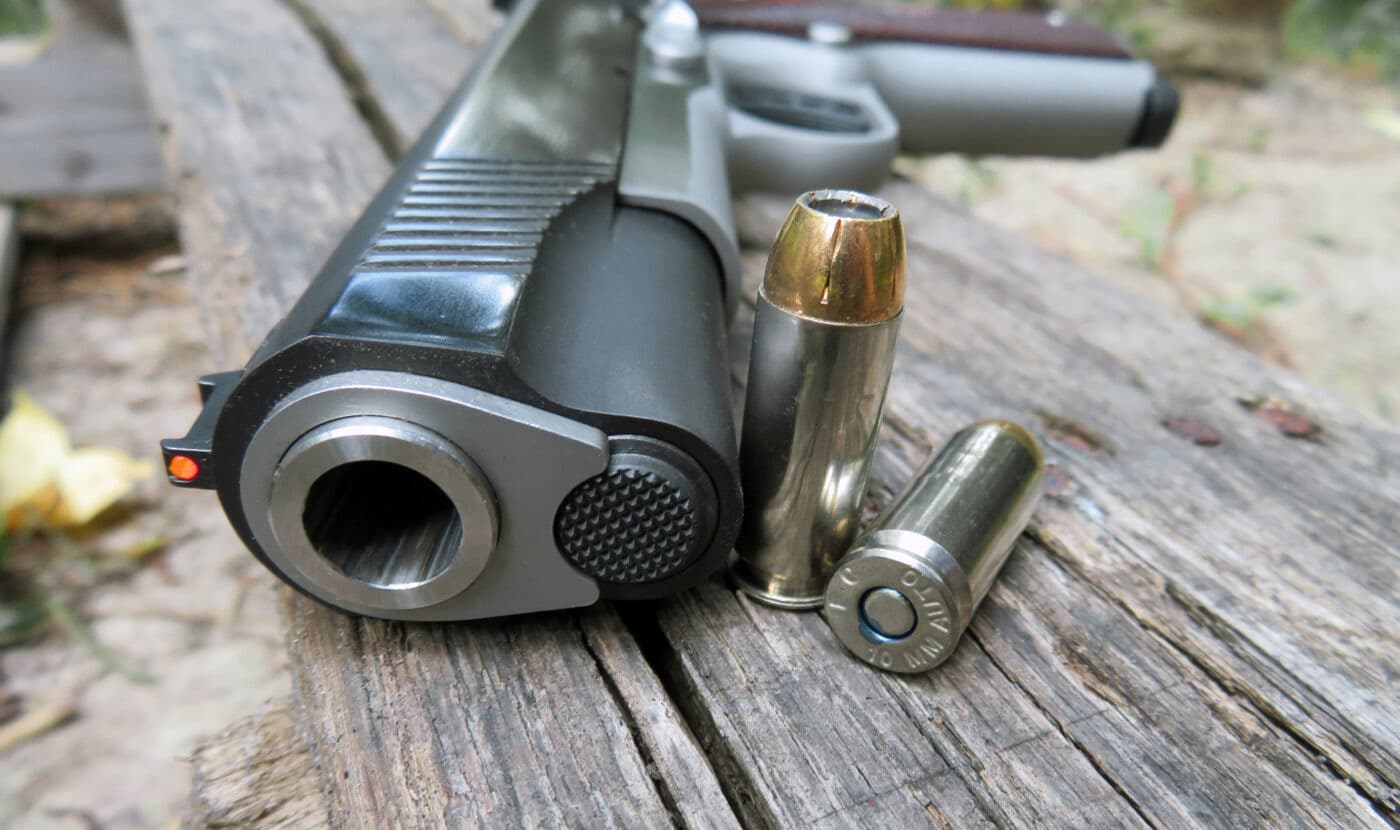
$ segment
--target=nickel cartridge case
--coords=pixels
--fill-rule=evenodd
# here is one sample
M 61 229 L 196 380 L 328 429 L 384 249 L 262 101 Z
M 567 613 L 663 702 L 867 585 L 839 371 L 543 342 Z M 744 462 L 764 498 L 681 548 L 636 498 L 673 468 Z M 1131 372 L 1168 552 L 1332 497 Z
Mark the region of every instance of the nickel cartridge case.
M 906 249 L 898 211 L 883 200 L 851 191 L 816 191 L 800 196 L 777 237 L 759 293 L 741 439 L 741 471 L 746 510 L 731 575 L 742 590 L 765 604 L 794 609 L 821 607 L 827 577 L 855 537 L 893 361 L 903 304 Z
M 904 673 L 925 672 L 948 658 L 1030 517 L 1040 494 L 1044 468 L 1039 444 L 1023 427 L 1006 421 L 983 421 L 961 430 L 921 469 L 912 482 L 839 563 L 826 591 L 825 608 L 829 625 L 844 645 L 859 658 L 881 669 Z

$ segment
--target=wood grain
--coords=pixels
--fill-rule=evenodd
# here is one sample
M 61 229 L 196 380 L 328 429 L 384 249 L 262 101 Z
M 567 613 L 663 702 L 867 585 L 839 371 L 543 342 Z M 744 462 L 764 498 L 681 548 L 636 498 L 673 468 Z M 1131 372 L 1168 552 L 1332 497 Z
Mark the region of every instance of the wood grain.
M 125 6 L 164 143 L 167 165 L 179 205 L 178 224 L 204 329 L 209 332 L 216 368 L 241 365 L 302 290 L 389 172 L 390 165 L 346 95 L 345 88 L 317 42 L 286 7 L 276 1 L 201 3 L 201 10 L 168 0 L 126 0 Z
M 36 57 L 25 63 L 0 66 L 0 197 L 15 199 L 33 196 L 156 191 L 164 185 L 158 141 L 144 95 L 137 60 L 122 30 L 101 13 L 100 4 L 65 1 L 50 3 L 54 37 Z
M 302 724 L 321 774 L 328 815 L 344 824 L 378 817 L 411 825 L 452 817 L 477 823 L 668 824 L 777 826 L 1384 826 L 1394 821 L 1400 756 L 1394 677 L 1400 674 L 1395 579 L 1400 517 L 1400 440 L 1284 371 L 1263 364 L 1181 315 L 1119 292 L 1074 265 L 976 221 L 945 201 L 900 181 L 882 193 L 904 213 L 911 252 L 908 308 L 869 508 L 877 509 L 943 437 L 978 417 L 1012 416 L 1041 434 L 1052 464 L 1046 501 L 953 659 L 934 674 L 910 679 L 876 674 L 843 653 L 818 616 L 755 607 L 717 582 L 661 605 L 611 609 L 459 626 L 410 626 L 360 621 L 290 598 L 289 621 Z M 130 0 L 180 179 L 183 227 L 197 289 L 211 318 L 238 321 L 215 331 L 226 351 L 242 357 L 292 297 L 387 167 L 363 118 L 383 118 L 397 147 L 451 84 L 413 52 L 410 35 L 387 40 L 370 31 L 378 14 L 407 34 L 447 3 L 305 0 L 298 18 L 272 1 L 211 3 L 238 17 L 233 36 L 172 0 Z M 788 201 L 753 197 L 739 211 L 751 290 Z M 1284 433 L 1252 405 L 1266 399 L 1322 428 L 1305 439 Z M 492 17 L 454 2 L 453 37 L 479 44 Z M 1200 447 L 1163 426 L 1181 416 L 1201 420 L 1224 440 Z M 738 367 L 747 346 L 747 310 L 734 329 Z
M 470 626 L 416 625 L 359 620 L 289 595 L 290 641 L 302 718 L 325 786 L 332 824 L 407 827 L 520 825 L 538 827 L 663 826 L 673 821 L 652 780 L 628 723 L 587 646 L 578 623 L 566 615 Z
M 734 826 L 734 819 L 706 760 L 629 635 L 606 611 L 470 626 L 413 626 L 349 618 L 288 592 L 286 614 L 301 726 L 318 770 L 327 814 L 336 826 L 424 826 L 518 823 L 530 826 Z M 366 33 L 372 10 L 430 23 L 430 11 L 415 17 L 404 4 L 336 2 L 313 28 L 280 3 L 219 0 L 195 10 L 173 0 L 132 0 L 128 5 L 153 82 L 156 107 L 168 125 L 168 151 L 178 171 L 181 227 L 196 288 L 212 320 L 236 312 L 240 324 L 213 329 L 224 354 L 243 358 L 288 305 L 388 171 L 388 163 L 350 99 L 356 85 L 372 77 L 382 95 L 424 102 L 400 87 L 407 76 L 442 94 L 457 80 L 418 60 L 415 40 L 327 41 L 335 32 Z M 406 59 L 398 75 L 387 62 L 361 79 L 336 74 L 328 56 L 394 45 Z M 382 109 L 388 118 L 427 118 L 431 108 Z
M 379 129 L 393 155 L 406 150 L 467 72 L 476 50 L 467 47 L 443 14 L 423 3 L 406 3 L 401 0 L 295 0 L 293 4 L 324 45 L 371 125 Z M 490 30 L 497 18 L 484 7 L 479 9 L 478 30 Z
M 1178 703 L 1182 735 L 1143 730 L 1108 742 L 1149 758 L 1155 775 L 1135 780 L 1085 746 L 1084 755 L 1152 822 L 1169 826 L 1183 814 L 1227 822 L 1235 809 L 1259 810 L 1241 782 L 1310 781 L 1303 791 L 1332 805 L 1325 811 L 1363 824 L 1394 816 L 1395 700 L 1386 691 L 1396 661 L 1394 574 L 1400 436 L 1374 426 L 1289 374 L 1237 350 L 1186 318 L 1115 291 L 1071 264 L 968 218 L 962 211 L 904 182 L 882 193 L 902 209 L 910 238 L 910 296 L 871 501 L 872 513 L 942 438 L 974 418 L 1004 415 L 1030 423 L 1047 440 L 1051 492 L 1032 523 L 1038 551 L 1071 576 L 1059 590 L 1073 608 L 1095 600 L 1119 609 L 1118 623 L 1081 642 L 1109 643 L 1142 661 L 1163 649 L 1202 692 Z M 719 696 L 733 705 L 765 687 L 730 691 L 699 682 L 725 676 L 745 684 L 764 653 L 813 660 L 831 638 L 817 623 L 794 627 L 784 615 L 737 601 L 759 630 L 729 624 L 727 615 L 697 614 L 691 606 L 720 602 L 718 594 L 702 602 L 689 598 L 660 614 L 671 658 L 667 678 L 683 701 Z M 772 752 L 754 733 L 767 727 L 767 715 L 752 713 L 723 738 L 719 753 L 746 770 L 746 783 L 760 787 Z M 1277 397 L 1325 425 L 1322 442 L 1289 438 L 1238 401 Z M 786 200 L 753 197 L 740 213 L 747 243 L 767 245 L 786 211 Z M 1161 425 L 1177 413 L 1201 417 L 1227 436 L 1215 449 L 1194 446 Z M 1061 715 L 1040 699 L 1043 680 L 1027 683 L 1012 655 L 1032 656 L 1025 643 L 1012 640 L 997 657 L 1007 674 L 1059 722 Z M 858 798 L 789 803 L 777 823 L 803 823 L 829 809 L 856 809 Z M 1068 683 L 1082 683 L 1082 669 L 1110 656 L 1090 647 L 1089 663 L 1064 650 L 1051 665 Z M 1211 788 L 1183 774 L 1179 754 L 1193 742 L 1209 761 Z M 845 698 L 846 676 L 834 669 L 812 673 L 823 685 L 814 699 Z M 1244 721 L 1267 728 L 1231 740 L 1199 716 L 1203 705 L 1228 729 Z M 888 708 L 890 726 L 927 703 L 916 695 Z M 1320 512 L 1337 523 L 1330 538 L 1300 519 Z M 1052 599 L 1032 592 L 1021 600 L 1025 608 L 1054 612 Z M 939 688 L 960 683 L 956 660 L 935 675 Z M 751 288 L 761 274 L 761 257 L 751 250 L 745 265 Z M 1147 688 L 1114 690 L 1128 704 L 1146 703 Z M 770 674 L 782 678 L 799 669 L 784 659 Z M 718 733 L 696 727 L 712 752 Z M 1095 676 L 1124 677 L 1111 661 Z M 1297 813 L 1276 797 L 1284 824 Z M 1047 619 L 1048 638 L 1071 637 Z M 1231 706 L 1221 709 L 1210 689 L 1225 693 Z M 1267 735 L 1270 752 L 1258 750 L 1258 734 Z M 1304 465 L 1313 485 L 1299 481 Z
M 326 825 L 325 807 L 308 752 L 287 701 L 276 701 L 267 709 L 233 725 L 196 748 L 191 761 L 195 782 L 189 811 L 181 823 L 185 830 L 219 828 L 234 830 L 309 830 Z
M 1094 276 L 1027 243 L 996 232 L 912 187 L 902 186 L 889 194 L 921 220 L 910 233 L 924 284 L 911 298 L 906 330 L 911 358 L 899 368 L 891 412 L 923 443 L 930 444 L 956 420 L 994 409 L 1039 424 L 1060 477 L 1032 532 L 1085 582 L 1127 608 L 1135 619 L 1182 650 L 1223 686 L 1234 689 L 1393 812 L 1400 780 L 1400 699 L 1387 690 L 1400 669 L 1400 596 L 1395 589 L 1400 547 L 1400 435 L 1372 424 L 1325 393 L 1223 341 L 1188 317 L 1107 288 Z M 1321 426 L 1313 439 L 1290 438 L 1244 403 L 1271 399 Z M 1179 414 L 1199 418 L 1226 436 L 1218 447 L 1197 447 L 1169 431 L 1163 423 Z

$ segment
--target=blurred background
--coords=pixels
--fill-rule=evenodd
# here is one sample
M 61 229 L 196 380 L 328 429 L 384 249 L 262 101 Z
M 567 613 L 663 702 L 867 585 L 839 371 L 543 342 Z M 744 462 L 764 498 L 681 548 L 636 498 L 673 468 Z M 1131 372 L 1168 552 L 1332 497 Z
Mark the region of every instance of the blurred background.
M 289 692 L 273 580 L 241 549 L 211 499 L 175 492 L 160 481 L 155 441 L 184 431 L 195 411 L 194 377 L 213 368 L 187 292 L 157 135 L 145 99 L 140 71 L 115 0 L 0 0 L 0 371 L 8 402 L 0 439 L 0 693 L 0 827 L 164 827 L 177 825 L 189 794 L 188 758 L 199 740 Z M 1093 161 L 950 157 L 900 159 L 898 172 L 1154 301 L 1183 309 L 1221 335 L 1312 380 L 1383 423 L 1400 419 L 1400 143 L 1400 0 L 1068 0 L 1057 7 L 1110 28 L 1158 64 L 1183 90 L 1184 112 L 1164 149 Z M 1046 9 L 1015 0 L 956 5 Z

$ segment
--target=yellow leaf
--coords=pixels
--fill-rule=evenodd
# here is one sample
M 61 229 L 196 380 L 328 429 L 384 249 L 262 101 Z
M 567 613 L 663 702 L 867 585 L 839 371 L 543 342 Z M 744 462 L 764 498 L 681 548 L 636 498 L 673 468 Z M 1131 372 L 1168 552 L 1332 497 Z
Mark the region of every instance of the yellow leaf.
M 86 448 L 74 451 L 67 432 L 61 423 L 25 394 L 16 392 L 11 410 L 0 425 L 0 515 L 9 529 L 34 523 L 50 527 L 74 527 L 84 525 L 125 495 L 137 481 L 151 474 L 155 465 L 133 459 L 120 451 L 104 448 Z
M 154 471 L 154 465 L 149 462 L 136 460 L 121 451 L 107 448 L 84 448 L 74 452 L 64 461 L 57 474 L 58 505 L 48 520 L 53 527 L 78 527 L 86 524 L 128 493 L 133 486 Z
M 0 424 L 0 514 L 5 517 L 7 526 L 13 527 L 35 515 L 42 516 L 52 508 L 54 494 L 50 486 L 72 448 L 66 429 L 27 395 L 16 392 L 10 411 Z

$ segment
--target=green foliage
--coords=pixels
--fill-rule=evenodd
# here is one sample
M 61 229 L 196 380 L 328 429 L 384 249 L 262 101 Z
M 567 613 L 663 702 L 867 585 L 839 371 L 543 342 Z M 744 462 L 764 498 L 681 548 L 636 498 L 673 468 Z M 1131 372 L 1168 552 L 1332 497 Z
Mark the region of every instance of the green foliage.
M 0 599 L 0 647 L 26 642 L 35 638 L 46 630 L 48 622 L 48 615 L 41 598 L 31 593 Z
M 30 35 L 41 33 L 46 29 L 47 23 L 43 0 L 0 0 L 0 37 Z
M 970 156 L 965 158 L 962 178 L 958 188 L 958 198 L 963 205 L 969 207 L 983 195 L 993 190 L 1001 183 L 1001 173 L 988 162 L 980 157 Z
M 1307 232 L 1306 237 L 1309 241 L 1321 247 L 1334 249 L 1341 247 L 1341 239 L 1334 233 L 1326 229 L 1318 228 Z
M 1151 47 L 1155 33 L 1151 26 L 1144 24 L 1139 18 L 1139 14 L 1145 6 L 1149 5 L 1149 0 L 1103 0 L 1103 2 L 1084 3 L 1073 11 L 1074 16 L 1095 24 L 1126 39 L 1136 51 L 1146 51 Z
M 41 598 L 21 575 L 15 573 L 9 564 L 17 540 L 0 526 L 0 647 L 27 641 L 36 637 L 46 629 L 48 620 L 47 613 Z
M 1191 179 L 1193 193 L 1202 196 L 1207 195 L 1214 178 L 1214 163 L 1211 157 L 1204 153 L 1198 152 L 1192 156 Z
M 1285 41 L 1290 51 L 1304 57 L 1322 57 L 1338 61 L 1347 66 L 1360 71 L 1400 78 L 1400 0 L 1297 0 L 1284 20 Z
M 1256 322 L 1262 312 L 1291 304 L 1296 298 L 1296 293 L 1290 287 L 1279 285 L 1263 285 L 1256 286 L 1243 296 L 1230 297 L 1226 296 L 1217 297 L 1211 300 L 1202 311 L 1202 315 L 1209 321 L 1235 328 L 1246 328 Z
M 1124 237 L 1138 245 L 1140 258 L 1144 265 L 1155 270 L 1160 269 L 1162 257 L 1165 251 L 1176 209 L 1175 201 L 1165 189 L 1156 189 L 1145 194 L 1129 207 L 1122 219 L 1120 231 Z

